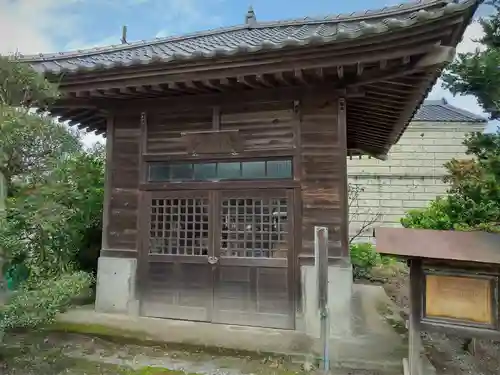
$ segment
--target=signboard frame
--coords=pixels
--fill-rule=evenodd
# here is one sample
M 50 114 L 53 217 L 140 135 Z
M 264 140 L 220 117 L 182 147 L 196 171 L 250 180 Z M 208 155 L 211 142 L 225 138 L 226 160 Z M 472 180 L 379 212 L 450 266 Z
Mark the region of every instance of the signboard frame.
M 409 340 L 408 357 L 403 360 L 404 375 L 423 375 L 422 360 L 422 345 L 420 332 L 424 331 L 445 333 L 467 338 L 500 340 L 500 233 L 491 233 L 475 231 L 467 232 L 402 228 L 378 228 L 376 235 L 378 252 L 406 260 L 409 266 L 410 312 L 407 327 L 409 331 Z M 477 279 L 489 281 L 489 296 L 482 300 L 491 316 L 490 322 L 486 323 L 465 318 L 475 316 L 472 308 L 467 314 L 462 313 L 462 318 L 453 318 L 453 307 L 442 316 L 431 316 L 427 314 L 427 280 L 428 276 L 441 277 L 461 277 L 465 279 Z M 459 297 L 457 305 L 464 304 L 463 297 Z M 444 307 L 434 304 L 434 308 L 438 311 Z M 462 307 L 454 306 L 455 311 Z M 451 293 L 457 293 L 451 288 Z
M 498 293 L 499 289 L 499 277 L 492 273 L 479 273 L 467 272 L 463 270 L 449 269 L 431 269 L 424 266 L 423 271 L 422 305 L 421 322 L 426 323 L 443 324 L 461 327 L 465 327 L 487 329 L 496 331 L 500 330 L 499 321 L 499 297 Z M 456 317 L 442 317 L 429 315 L 427 311 L 428 289 L 429 284 L 427 282 L 428 276 L 461 278 L 465 280 L 483 280 L 489 282 L 489 304 L 490 302 L 491 323 L 481 323 L 473 320 L 463 319 Z

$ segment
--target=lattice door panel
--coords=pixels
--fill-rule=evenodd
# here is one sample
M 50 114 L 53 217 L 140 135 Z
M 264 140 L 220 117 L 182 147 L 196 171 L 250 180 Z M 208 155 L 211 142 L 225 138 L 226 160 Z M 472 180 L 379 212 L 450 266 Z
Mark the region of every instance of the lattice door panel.
M 152 198 L 150 208 L 149 233 L 149 254 L 176 255 L 203 256 L 208 255 L 209 239 L 209 199 L 201 197 L 166 197 L 162 198 Z
M 289 214 L 289 203 L 287 197 L 273 196 L 259 196 L 255 197 L 223 197 L 221 201 L 220 222 L 221 233 L 220 244 L 220 256 L 225 257 L 275 258 L 287 258 L 289 244 L 288 239 L 289 230 L 288 226 Z

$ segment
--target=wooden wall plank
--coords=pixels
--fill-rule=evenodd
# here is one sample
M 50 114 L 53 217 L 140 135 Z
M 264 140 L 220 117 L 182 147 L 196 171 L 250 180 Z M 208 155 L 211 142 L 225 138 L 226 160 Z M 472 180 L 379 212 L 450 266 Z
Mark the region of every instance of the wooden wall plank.
M 301 173 L 302 199 L 302 243 L 301 256 L 311 256 L 314 251 L 314 226 L 326 226 L 329 231 L 329 257 L 339 257 L 342 253 L 342 248 L 340 243 L 342 236 L 342 190 L 341 186 L 344 180 L 345 169 L 342 168 L 342 154 L 339 143 L 338 114 L 337 102 L 336 98 L 326 99 L 311 96 L 301 102 L 301 109 L 302 119 L 300 128 L 302 165 Z
M 346 98 L 340 98 L 337 100 L 338 122 L 338 142 L 339 156 L 338 160 L 341 170 L 341 180 L 339 189 L 340 193 L 341 223 L 340 229 L 341 253 L 342 257 L 349 257 L 349 218 L 348 195 L 347 164 L 347 119 L 346 121 L 347 112 L 346 105 L 347 107 Z
M 109 220 L 109 215 L 111 203 L 112 179 L 111 174 L 111 170 L 113 166 L 113 144 L 115 135 L 114 124 L 114 116 L 110 115 L 107 120 L 107 132 L 108 136 L 106 142 L 106 157 L 105 174 L 104 189 L 103 208 L 102 231 L 102 235 L 101 250 L 109 248 L 108 233 Z
M 117 251 L 117 256 L 123 256 L 123 250 L 127 250 L 128 257 L 137 257 L 138 241 L 137 221 L 138 217 L 138 197 L 140 162 L 140 114 L 132 116 L 128 114 L 124 115 L 116 113 L 114 116 L 112 137 L 108 135 L 107 143 L 112 139 L 112 149 L 108 156 L 112 159 L 107 161 L 110 175 L 111 186 L 107 188 L 109 196 L 109 207 L 108 218 L 109 224 L 103 230 L 108 243 L 103 248 L 108 256 L 113 255 L 113 250 Z
M 148 114 L 148 122 L 146 148 L 146 152 L 150 154 L 156 154 L 160 153 L 166 155 L 178 156 L 187 155 L 186 150 L 186 143 L 182 136 L 183 132 L 209 131 L 213 128 L 213 110 L 209 108 L 204 108 L 195 111 L 183 112 L 167 112 L 158 110 L 152 111 Z
M 294 149 L 294 122 L 295 116 L 294 112 L 293 101 L 284 101 L 282 102 L 258 103 L 243 103 L 239 105 L 228 106 L 222 107 L 220 119 L 221 125 L 221 130 L 237 130 L 243 140 L 243 145 L 244 151 L 250 151 L 280 149 Z

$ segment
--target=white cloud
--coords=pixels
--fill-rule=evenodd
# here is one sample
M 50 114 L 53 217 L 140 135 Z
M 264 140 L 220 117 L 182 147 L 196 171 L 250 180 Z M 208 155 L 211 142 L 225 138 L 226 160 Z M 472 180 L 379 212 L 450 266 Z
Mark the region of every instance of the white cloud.
M 71 34 L 75 30 L 76 22 L 76 16 L 70 13 L 70 8 L 72 1 L 50 0 L 0 0 L 0 33 L 3 37 L 0 38 L 0 54 L 6 54 L 18 51 L 25 54 L 29 54 L 53 51 L 58 50 L 54 42 L 57 37 Z
M 157 38 L 163 38 L 171 34 L 167 29 L 163 29 L 158 32 L 157 33 L 155 36 Z
M 484 32 L 480 23 L 475 20 L 468 26 L 461 41 L 457 47 L 457 53 L 462 53 L 473 52 L 477 49 L 483 50 L 485 47 L 476 41 L 484 36 Z
M 175 30 L 175 34 L 183 33 L 221 26 L 221 17 L 217 15 L 216 7 L 223 3 L 226 0 L 212 0 L 208 6 L 208 2 L 203 2 L 199 0 L 164 0 L 155 4 L 158 8 L 158 11 L 165 15 L 163 22 L 168 29 L 163 28 L 158 31 L 156 37 L 164 37 L 171 34 L 169 30 Z
M 53 52 L 59 50 L 56 40 L 61 37 L 67 38 L 76 35 L 78 17 L 71 13 L 71 6 L 76 0 L 0 0 L 0 35 L 9 37 L 0 37 L 0 54 L 8 54 L 18 52 L 25 54 L 33 54 L 43 52 Z M 90 146 L 96 142 L 104 142 L 103 138 L 92 133 L 87 133 L 83 135 L 82 141 L 86 146 Z

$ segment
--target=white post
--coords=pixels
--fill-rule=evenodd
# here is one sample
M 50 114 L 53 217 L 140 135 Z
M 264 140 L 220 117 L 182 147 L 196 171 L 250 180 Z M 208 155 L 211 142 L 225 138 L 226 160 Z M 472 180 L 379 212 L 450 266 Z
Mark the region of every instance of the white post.
M 329 329 L 330 326 L 328 310 L 328 229 L 325 227 L 315 227 L 315 237 L 314 241 L 315 247 L 315 266 L 317 278 L 318 306 L 320 321 L 320 336 L 323 347 L 323 368 L 326 374 L 328 373 L 330 368 L 329 353 L 329 338 L 330 334 Z

